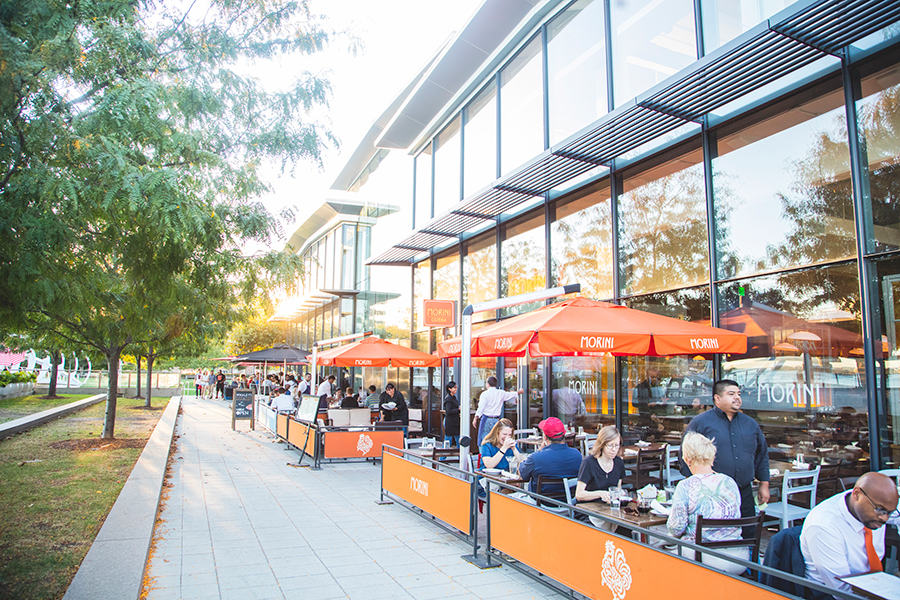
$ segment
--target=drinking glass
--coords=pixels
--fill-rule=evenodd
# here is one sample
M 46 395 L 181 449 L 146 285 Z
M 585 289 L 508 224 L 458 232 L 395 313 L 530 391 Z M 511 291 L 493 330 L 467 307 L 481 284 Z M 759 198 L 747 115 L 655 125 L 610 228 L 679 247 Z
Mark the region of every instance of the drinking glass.
M 609 490 L 610 498 L 610 505 L 613 510 L 619 510 L 621 506 L 620 501 L 620 497 L 618 488 L 612 488 Z

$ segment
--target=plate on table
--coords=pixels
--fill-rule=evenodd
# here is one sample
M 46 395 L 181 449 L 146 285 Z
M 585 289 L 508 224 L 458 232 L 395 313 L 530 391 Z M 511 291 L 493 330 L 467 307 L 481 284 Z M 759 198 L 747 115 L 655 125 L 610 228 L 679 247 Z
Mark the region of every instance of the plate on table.
M 488 475 L 497 475 L 501 474 L 501 469 L 495 468 L 484 468 L 486 469 L 482 469 L 482 472 Z

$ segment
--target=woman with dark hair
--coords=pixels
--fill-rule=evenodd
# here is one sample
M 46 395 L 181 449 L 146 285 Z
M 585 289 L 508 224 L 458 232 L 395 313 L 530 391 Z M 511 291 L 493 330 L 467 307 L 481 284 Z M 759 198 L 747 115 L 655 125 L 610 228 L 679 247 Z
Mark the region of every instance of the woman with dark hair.
M 401 421 L 405 427 L 409 425 L 409 413 L 407 404 L 401 392 L 395 387 L 393 383 L 388 383 L 380 397 L 379 406 L 382 413 L 382 421 Z M 385 408 L 385 405 L 393 405 L 393 408 Z
M 459 446 L 460 424 L 460 408 L 459 401 L 456 395 L 458 387 L 456 382 L 451 381 L 445 387 L 447 394 L 443 400 L 443 410 L 445 411 L 444 422 L 444 442 L 449 441 L 450 446 Z

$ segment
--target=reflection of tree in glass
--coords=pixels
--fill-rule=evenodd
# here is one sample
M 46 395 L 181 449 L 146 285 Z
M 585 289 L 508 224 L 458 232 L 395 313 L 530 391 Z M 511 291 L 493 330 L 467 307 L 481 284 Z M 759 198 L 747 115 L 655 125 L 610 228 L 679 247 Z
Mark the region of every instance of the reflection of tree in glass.
M 619 219 L 622 235 L 621 253 L 624 270 L 626 293 L 697 284 L 708 278 L 708 254 L 705 195 L 702 166 L 698 164 L 650 182 L 622 195 L 619 202 Z
M 832 131 L 823 131 L 814 138 L 805 157 L 791 163 L 794 175 L 790 194 L 778 193 L 785 219 L 792 228 L 781 244 L 771 246 L 767 249 L 769 264 L 774 267 L 799 265 L 850 257 L 856 255 L 854 222 L 849 165 L 849 153 L 845 118 L 835 110 Z
M 545 266 L 544 244 L 536 237 L 544 235 L 542 227 L 518 236 L 514 239 L 503 242 L 502 249 L 500 292 L 500 297 L 509 297 L 531 292 L 545 288 Z M 541 303 L 537 302 L 502 309 L 503 315 L 520 314 L 539 307 Z
M 481 302 L 487 300 L 495 299 L 497 293 L 496 282 L 497 274 L 496 254 L 494 246 L 491 245 L 483 249 L 472 251 L 465 258 L 465 279 L 463 283 L 463 304 L 466 305 Z
M 599 300 L 611 298 L 613 294 L 612 227 L 609 200 L 600 203 L 558 220 L 553 224 L 552 239 L 551 271 L 554 275 L 556 285 L 565 285 L 573 283 L 581 283 L 581 294 L 586 297 Z
M 434 270 L 433 277 L 433 284 L 434 298 L 439 299 L 459 301 L 459 266 L 458 259 L 441 266 L 441 260 L 438 261 L 438 267 Z
M 880 249 L 900 247 L 900 236 L 897 231 L 900 220 L 900 85 L 891 87 L 868 98 L 858 105 L 858 117 L 861 135 L 861 142 L 864 146 L 869 164 L 869 181 L 873 222 L 876 227 L 874 234 Z M 888 231 L 880 230 L 879 226 L 890 227 Z

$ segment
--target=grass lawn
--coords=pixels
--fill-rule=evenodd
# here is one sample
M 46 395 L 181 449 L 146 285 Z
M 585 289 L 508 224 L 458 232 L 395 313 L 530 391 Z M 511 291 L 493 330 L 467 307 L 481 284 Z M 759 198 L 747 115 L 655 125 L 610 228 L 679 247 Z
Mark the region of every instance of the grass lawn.
M 62 597 L 117 497 L 168 401 L 166 397 L 155 401 L 153 410 L 142 409 L 144 400 L 118 398 L 115 442 L 100 440 L 106 402 L 101 403 L 4 441 L 0 442 L 0 598 L 33 599 L 53 599 Z
M 68 394 L 55 399 L 42 399 L 41 394 L 34 394 L 27 396 L 0 400 L 0 424 L 52 408 L 73 402 L 95 395 L 96 394 Z

